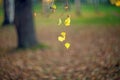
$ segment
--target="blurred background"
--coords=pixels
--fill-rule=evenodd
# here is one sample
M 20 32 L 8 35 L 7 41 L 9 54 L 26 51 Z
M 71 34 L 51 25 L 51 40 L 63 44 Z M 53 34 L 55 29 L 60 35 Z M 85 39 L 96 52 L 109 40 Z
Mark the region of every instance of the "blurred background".
M 120 0 L 0 0 L 0 80 L 120 80 Z M 66 26 L 66 22 L 70 26 Z

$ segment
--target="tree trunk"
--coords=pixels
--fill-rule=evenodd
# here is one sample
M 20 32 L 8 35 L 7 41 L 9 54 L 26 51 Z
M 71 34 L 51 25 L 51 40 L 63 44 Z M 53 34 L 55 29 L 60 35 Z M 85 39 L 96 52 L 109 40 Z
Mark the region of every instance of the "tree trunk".
M 3 0 L 3 4 L 4 12 L 4 17 L 3 26 L 6 25 L 13 24 L 14 22 L 14 0 Z
M 45 16 L 49 16 L 50 11 L 50 7 L 49 2 L 45 1 L 47 0 L 42 0 L 42 12 Z
M 37 45 L 37 43 L 35 33 L 33 22 L 32 7 L 32 1 L 30 0 L 15 0 L 15 24 L 17 32 L 18 40 L 18 47 L 21 48 L 25 48 L 32 47 L 36 45 Z
M 82 1 L 78 0 L 75 0 L 75 2 L 76 14 L 79 15 L 81 14 L 80 8 L 81 10 L 80 6 L 80 2 Z
M 12 25 L 14 22 L 14 11 L 15 9 L 14 4 L 14 0 L 9 0 L 10 5 L 9 6 L 9 20 Z
M 93 5 L 96 13 L 100 12 L 99 11 L 98 6 L 99 8 L 99 1 L 97 0 L 93 0 Z
M 69 0 L 65 0 L 65 9 L 66 11 L 70 10 L 70 7 Z

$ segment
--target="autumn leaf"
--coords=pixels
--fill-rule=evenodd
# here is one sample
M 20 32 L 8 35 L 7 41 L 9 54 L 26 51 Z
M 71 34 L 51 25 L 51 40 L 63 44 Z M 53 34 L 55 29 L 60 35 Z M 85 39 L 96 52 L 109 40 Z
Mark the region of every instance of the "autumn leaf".
M 70 20 L 70 15 L 68 15 L 64 22 L 64 23 L 66 27 L 70 26 L 71 18 Z
M 65 43 L 65 46 L 67 49 L 70 48 L 70 43 Z
M 61 25 L 62 23 L 61 17 L 60 19 L 59 17 L 58 25 Z

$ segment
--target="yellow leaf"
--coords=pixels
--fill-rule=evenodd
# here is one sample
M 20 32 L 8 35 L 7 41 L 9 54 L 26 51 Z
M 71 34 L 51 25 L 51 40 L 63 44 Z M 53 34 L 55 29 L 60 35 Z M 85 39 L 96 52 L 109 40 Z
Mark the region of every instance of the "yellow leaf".
M 66 27 L 70 26 L 71 21 L 70 16 L 71 15 L 68 15 L 64 22 L 64 23 Z
M 120 1 L 116 1 L 115 5 L 119 7 L 120 7 Z
M 56 9 L 56 5 L 54 3 L 52 6 L 53 9 Z
M 61 25 L 62 23 L 61 17 L 60 19 L 59 17 L 58 25 Z
M 61 36 L 58 36 L 58 41 L 63 42 L 65 40 L 66 36 L 66 32 L 61 32 Z
M 67 49 L 70 48 L 70 43 L 65 43 L 65 46 Z
M 58 41 L 62 42 L 66 39 L 64 37 L 60 36 L 58 36 Z
M 66 33 L 66 32 L 61 32 L 61 34 L 65 39 Z

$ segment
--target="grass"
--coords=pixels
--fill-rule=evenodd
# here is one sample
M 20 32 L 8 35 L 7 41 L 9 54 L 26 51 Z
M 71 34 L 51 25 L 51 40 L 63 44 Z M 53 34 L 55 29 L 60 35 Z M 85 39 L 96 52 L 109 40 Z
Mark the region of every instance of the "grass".
M 100 6 L 99 9 L 99 13 L 95 13 L 94 8 L 91 6 L 82 6 L 82 14 L 79 18 L 75 18 L 73 21 L 74 24 L 112 24 L 110 25 L 114 24 L 112 25 L 117 24 L 119 24 L 120 18 L 120 11 L 118 7 L 112 6 Z
M 32 47 L 32 51 L 33 50 L 42 49 L 40 50 L 50 49 L 51 47 L 45 44 L 41 43 L 40 44 L 36 45 L 38 46 Z
M 80 16 L 76 16 L 75 13 L 75 9 L 73 5 L 72 4 L 72 8 L 71 11 L 65 12 L 63 8 L 63 4 L 62 7 L 59 3 L 57 6 L 57 9 L 55 13 L 50 14 L 50 15 L 51 16 L 46 18 L 40 15 L 37 16 L 39 17 L 35 17 L 35 20 L 36 24 L 41 25 L 39 24 L 44 25 L 50 25 L 57 24 L 58 19 L 61 14 L 64 14 L 61 18 L 64 20 L 66 16 L 66 14 L 71 14 L 72 16 L 71 18 L 73 26 L 74 25 L 89 24 L 109 24 L 113 25 L 118 24 L 119 26 L 120 22 L 119 24 L 120 18 L 120 11 L 119 7 L 112 6 L 108 5 L 103 5 L 105 6 L 101 5 L 99 7 L 99 13 L 97 13 L 94 11 L 94 7 L 90 5 L 82 5 L 81 8 L 81 14 Z M 35 8 L 34 11 L 35 12 L 38 14 L 40 13 L 38 12 L 42 9 L 40 9 L 40 5 L 35 6 L 37 7 L 33 7 Z
M 49 17 L 48 16 L 46 17 L 42 15 L 42 10 L 41 5 L 39 2 L 38 4 L 34 4 L 33 7 L 33 12 L 36 12 L 37 14 L 37 16 L 35 18 L 35 24 L 39 26 L 40 25 L 50 26 L 51 25 L 57 25 L 58 21 L 58 17 L 59 19 L 60 15 L 63 20 L 64 20 L 66 16 L 66 14 L 70 14 L 72 16 L 71 19 L 71 23 L 74 25 L 82 25 L 86 24 L 90 25 L 91 24 L 95 24 L 99 25 L 100 24 L 105 25 L 109 24 L 110 25 L 117 25 L 115 24 L 119 25 L 120 23 L 119 24 L 120 18 L 120 11 L 119 7 L 112 6 L 108 5 L 100 5 L 98 9 L 99 9 L 99 13 L 97 13 L 94 11 L 94 7 L 91 5 L 82 5 L 81 8 L 81 14 L 80 16 L 76 16 L 75 13 L 75 8 L 73 4 L 71 6 L 71 11 L 66 12 L 65 10 L 64 12 L 63 6 L 64 5 L 59 3 L 55 4 L 57 5 L 57 9 L 55 13 L 51 13 Z M 2 24 L 3 18 L 2 6 L 1 8 L 0 6 L 0 24 Z M 61 16 L 62 15 L 64 16 Z
M 120 18 L 120 17 L 115 17 L 117 16 L 113 17 L 115 16 L 106 16 L 98 17 L 100 16 L 94 17 L 86 17 L 86 18 L 83 16 L 81 16 L 81 17 L 73 20 L 73 24 L 78 24 L 76 25 L 83 24 L 105 24 L 103 25 L 108 24 L 114 25 L 115 24 L 119 24 Z

